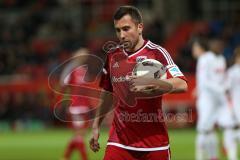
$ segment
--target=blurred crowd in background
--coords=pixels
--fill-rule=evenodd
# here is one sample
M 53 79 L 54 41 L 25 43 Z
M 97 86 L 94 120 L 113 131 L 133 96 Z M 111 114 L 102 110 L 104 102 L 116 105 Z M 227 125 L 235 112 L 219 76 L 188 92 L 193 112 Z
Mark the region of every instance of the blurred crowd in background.
M 180 2 L 157 0 L 52 0 L 0 0 L 0 86 L 10 86 L 17 81 L 17 83 L 34 82 L 46 79 L 51 71 L 72 55 L 72 52 L 82 47 L 87 47 L 92 53 L 101 52 L 102 46 L 107 40 L 115 40 L 115 36 L 112 19 L 113 13 L 118 6 L 127 4 L 136 6 L 143 12 L 145 29 L 144 33 L 144 37 L 154 42 L 163 46 L 171 53 L 174 60 L 185 73 L 195 74 L 195 62 L 191 55 L 191 39 L 197 36 L 204 36 L 208 38 L 214 37 L 221 38 L 225 43 L 224 55 L 230 63 L 234 47 L 240 44 L 240 8 L 237 0 L 228 1 L 224 0 L 214 1 L 196 0 L 198 1 L 184 0 Z M 36 119 L 50 124 L 54 117 L 51 106 L 52 104 L 50 97 L 55 97 L 45 89 L 41 88 L 35 92 L 31 92 L 22 90 L 6 89 L 0 87 L 0 120 L 14 121 L 18 120 L 25 121 Z M 220 8 L 225 4 L 227 9 Z

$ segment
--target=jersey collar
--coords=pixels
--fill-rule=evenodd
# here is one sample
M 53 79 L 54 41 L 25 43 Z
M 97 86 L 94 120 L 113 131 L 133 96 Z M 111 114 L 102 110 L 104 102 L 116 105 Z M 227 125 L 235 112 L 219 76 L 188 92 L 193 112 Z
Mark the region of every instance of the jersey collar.
M 134 52 L 128 52 L 124 50 L 123 51 L 124 53 L 130 57 L 135 55 L 142 51 L 147 45 L 149 42 L 149 40 L 144 40 L 144 45 L 143 43 L 142 47 L 139 48 L 139 49 Z

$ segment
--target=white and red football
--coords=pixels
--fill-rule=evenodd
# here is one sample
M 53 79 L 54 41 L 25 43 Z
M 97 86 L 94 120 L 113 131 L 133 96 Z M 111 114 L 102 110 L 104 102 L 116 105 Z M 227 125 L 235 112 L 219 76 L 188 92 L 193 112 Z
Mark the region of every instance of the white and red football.
M 132 74 L 135 76 L 143 76 L 149 78 L 162 79 L 166 79 L 166 70 L 162 63 L 154 59 L 146 59 L 142 61 L 138 63 L 137 63 L 133 70 Z

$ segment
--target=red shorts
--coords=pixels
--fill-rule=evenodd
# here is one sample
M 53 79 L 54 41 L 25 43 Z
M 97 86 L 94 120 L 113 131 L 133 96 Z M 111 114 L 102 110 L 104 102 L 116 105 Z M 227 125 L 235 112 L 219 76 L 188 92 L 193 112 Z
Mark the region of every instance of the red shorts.
M 105 152 L 104 160 L 170 160 L 170 149 L 157 151 L 135 151 L 129 150 L 122 148 L 116 146 L 108 145 Z
M 86 113 L 89 109 L 90 111 L 90 108 L 86 106 L 73 106 L 75 107 L 70 106 L 69 108 L 70 120 L 72 123 L 72 128 L 77 129 L 83 129 L 88 128 L 90 124 L 88 119 L 89 119 L 87 114 L 80 114 L 82 113 Z

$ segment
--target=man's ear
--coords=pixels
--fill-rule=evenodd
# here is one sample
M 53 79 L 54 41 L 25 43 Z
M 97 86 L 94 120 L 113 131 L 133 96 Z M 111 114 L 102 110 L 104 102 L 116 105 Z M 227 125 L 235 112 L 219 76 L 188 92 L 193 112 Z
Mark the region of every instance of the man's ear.
M 144 26 L 143 27 L 143 23 L 139 23 L 138 26 L 138 31 L 139 35 L 142 34 Z

